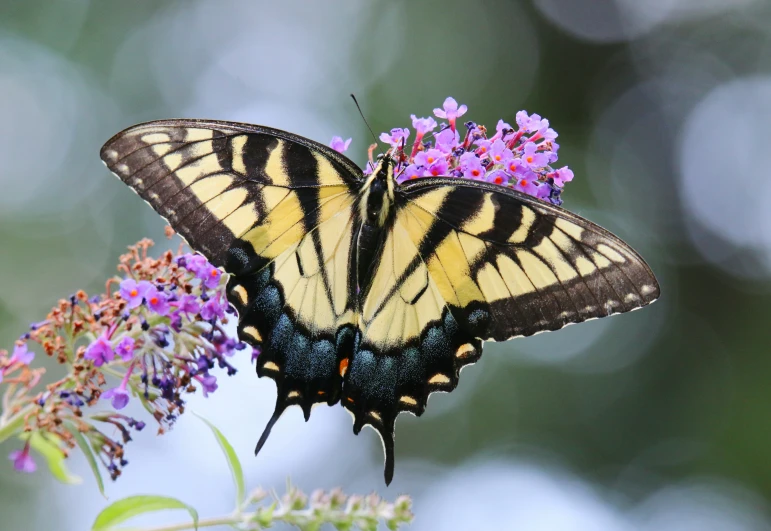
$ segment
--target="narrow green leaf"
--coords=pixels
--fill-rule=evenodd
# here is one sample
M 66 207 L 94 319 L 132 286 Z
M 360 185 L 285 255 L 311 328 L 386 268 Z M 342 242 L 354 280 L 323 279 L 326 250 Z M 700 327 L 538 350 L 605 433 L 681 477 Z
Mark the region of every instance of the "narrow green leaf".
M 78 429 L 76 425 L 69 421 L 65 421 L 65 425 L 67 429 L 72 435 L 78 446 L 84 454 L 96 480 L 100 493 L 106 498 L 103 479 L 95 456 L 91 446 L 84 436 Z
M 196 413 L 193 413 L 199 418 L 211 429 L 225 456 L 231 471 L 232 478 L 235 484 L 236 492 L 236 504 L 239 508 L 245 501 L 245 483 L 242 466 L 232 446 L 219 429 L 206 419 Z
M 109 530 L 131 518 L 146 513 L 172 509 L 182 509 L 187 511 L 193 520 L 194 527 L 197 531 L 199 518 L 196 510 L 190 506 L 174 498 L 161 496 L 139 495 L 121 499 L 111 504 L 99 513 L 92 526 L 92 531 L 98 531 Z
M 57 479 L 63 483 L 68 484 L 81 484 L 83 479 L 69 472 L 64 462 L 65 456 L 61 448 L 59 440 L 56 436 L 49 434 L 45 437 L 38 432 L 32 432 L 28 440 L 32 448 L 45 459 L 50 472 Z

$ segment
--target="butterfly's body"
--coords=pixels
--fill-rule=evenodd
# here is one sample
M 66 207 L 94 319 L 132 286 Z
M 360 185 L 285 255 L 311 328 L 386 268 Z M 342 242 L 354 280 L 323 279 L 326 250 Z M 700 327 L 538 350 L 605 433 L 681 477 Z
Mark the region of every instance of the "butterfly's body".
M 393 424 L 401 410 L 422 415 L 430 392 L 454 390 L 462 367 L 480 359 L 483 340 L 500 340 L 527 335 L 644 306 L 659 296 L 658 284 L 644 261 L 624 242 L 598 226 L 557 207 L 498 185 L 453 178 L 421 178 L 398 185 L 391 159 L 386 155 L 369 176 L 340 153 L 296 135 L 258 126 L 215 121 L 171 120 L 137 125 L 117 135 L 103 146 L 102 158 L 113 171 L 154 207 L 193 247 L 230 274 L 227 296 L 239 313 L 239 336 L 262 351 L 257 360 L 257 374 L 275 379 L 278 393 L 276 410 L 257 447 L 261 448 L 278 416 L 290 405 L 299 405 L 308 419 L 313 404 L 341 402 L 353 415 L 356 434 L 368 423 L 380 433 L 386 450 L 386 482 L 393 476 Z

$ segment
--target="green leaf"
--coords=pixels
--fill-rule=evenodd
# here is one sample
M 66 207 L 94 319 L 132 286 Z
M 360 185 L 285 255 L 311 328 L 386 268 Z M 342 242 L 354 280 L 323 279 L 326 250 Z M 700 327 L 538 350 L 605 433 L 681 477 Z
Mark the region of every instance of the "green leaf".
M 194 527 L 197 531 L 199 518 L 196 510 L 190 506 L 174 498 L 161 496 L 139 495 L 121 499 L 111 504 L 99 513 L 92 526 L 92 531 L 100 531 L 113 529 L 117 525 L 141 514 L 171 509 L 183 509 L 187 511 L 193 520 Z
M 38 432 L 32 432 L 28 439 L 31 447 L 44 458 L 51 473 L 54 477 L 63 483 L 68 484 L 78 484 L 82 483 L 82 478 L 72 474 L 68 471 L 64 462 L 65 456 L 58 437 L 49 434 L 45 437 Z
M 85 456 L 95 478 L 100 492 L 106 499 L 103 479 L 95 456 L 91 446 L 89 443 L 73 422 L 65 421 L 66 428 L 72 435 L 75 441 Z
M 225 456 L 231 471 L 231 473 L 236 489 L 236 504 L 239 508 L 245 501 L 245 483 L 242 466 L 232 446 L 224 436 L 219 429 L 206 419 L 196 413 L 193 413 L 199 418 L 211 429 Z

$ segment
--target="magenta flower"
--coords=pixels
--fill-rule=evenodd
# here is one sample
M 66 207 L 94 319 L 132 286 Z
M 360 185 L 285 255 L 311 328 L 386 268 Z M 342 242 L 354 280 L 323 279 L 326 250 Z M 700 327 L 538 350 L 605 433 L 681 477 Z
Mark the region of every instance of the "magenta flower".
M 93 342 L 88 346 L 83 357 L 93 361 L 94 366 L 99 367 L 106 363 L 114 360 L 115 354 L 105 331 Z
M 142 302 L 146 293 L 152 286 L 149 282 L 145 281 L 136 282 L 134 279 L 128 278 L 120 282 L 120 292 L 121 298 L 127 302 L 126 308 L 131 309 L 135 308 L 142 304 Z
M 9 460 L 13 461 L 14 469 L 20 472 L 29 473 L 35 473 L 37 466 L 30 454 L 30 446 L 28 442 L 22 450 L 14 450 L 9 455 Z
M 421 168 L 415 164 L 411 164 L 398 176 L 397 181 L 401 183 L 407 180 L 415 179 L 421 177 L 423 173 Z
M 152 285 L 145 295 L 145 298 L 148 306 L 151 310 L 159 315 L 164 316 L 169 313 L 170 306 L 166 294 L 160 291 Z
M 531 169 L 541 169 L 549 163 L 549 156 L 545 153 L 536 151 L 537 147 L 534 143 L 527 143 L 524 147 L 524 151 L 521 158 L 524 163 Z
M 488 182 L 500 185 L 504 185 L 509 182 L 510 177 L 502 170 L 498 169 L 493 171 L 489 173 L 486 177 L 487 182 Z
M 416 165 L 426 167 L 431 165 L 441 160 L 445 160 L 447 156 L 443 152 L 437 149 L 431 149 L 424 151 L 422 151 L 416 155 L 414 161 Z
M 558 187 L 563 187 L 566 182 L 571 182 L 574 176 L 573 170 L 568 169 L 570 168 L 566 166 L 555 170 L 557 171 L 553 174 L 554 182 Z
M 115 349 L 116 354 L 124 361 L 130 361 L 133 357 L 135 346 L 135 340 L 130 337 L 124 337 L 118 344 Z
M 26 344 L 15 344 L 13 352 L 11 357 L 9 361 L 9 365 L 16 362 L 21 363 L 25 365 L 29 365 L 34 358 L 35 354 L 31 351 L 29 351 Z
M 550 197 L 552 189 L 547 183 L 538 183 L 536 193 L 535 195 L 540 199 L 547 199 Z
M 495 164 L 505 164 L 509 160 L 513 158 L 513 154 L 511 150 L 507 148 L 505 143 L 499 139 L 494 141 L 490 149 L 489 154 L 491 161 Z
M 381 133 L 379 138 L 382 142 L 390 144 L 393 148 L 399 148 L 406 144 L 406 141 L 410 134 L 410 130 L 407 128 L 402 129 L 400 128 L 395 128 L 390 130 L 390 134 L 386 133 Z
M 462 105 L 458 106 L 457 101 L 451 97 L 447 97 L 443 104 L 443 109 L 439 109 L 437 108 L 433 111 L 436 117 L 447 119 L 452 130 L 455 131 L 456 127 L 456 119 L 466 113 L 467 109 L 467 105 Z
M 437 127 L 437 123 L 432 117 L 424 118 L 418 118 L 413 113 L 411 116 L 413 126 L 416 130 L 416 136 L 418 140 L 415 142 L 419 142 L 422 137 L 427 133 L 433 131 Z
M 340 136 L 334 136 L 331 141 L 329 145 L 331 148 L 341 153 L 345 152 L 348 148 L 353 138 L 348 138 L 347 140 L 343 140 Z

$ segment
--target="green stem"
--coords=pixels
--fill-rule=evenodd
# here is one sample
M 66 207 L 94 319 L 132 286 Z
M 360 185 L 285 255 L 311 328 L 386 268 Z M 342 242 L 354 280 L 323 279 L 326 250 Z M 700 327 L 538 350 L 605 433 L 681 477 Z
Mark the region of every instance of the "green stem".
M 197 528 L 212 527 L 222 525 L 232 525 L 240 523 L 244 520 L 240 518 L 232 516 L 225 517 L 220 517 L 204 519 L 199 520 Z M 193 521 L 183 523 L 137 529 L 137 531 L 182 531 L 191 529 L 195 529 L 195 525 Z
M 0 426 L 0 442 L 2 442 L 16 434 L 23 426 L 25 416 L 33 411 L 36 405 L 30 404 L 23 408 L 16 414 L 5 420 Z

